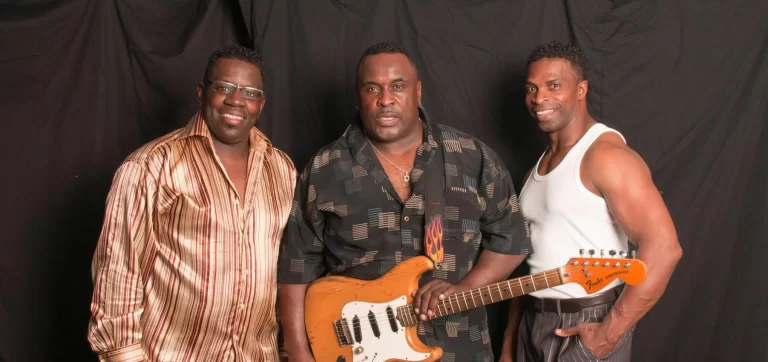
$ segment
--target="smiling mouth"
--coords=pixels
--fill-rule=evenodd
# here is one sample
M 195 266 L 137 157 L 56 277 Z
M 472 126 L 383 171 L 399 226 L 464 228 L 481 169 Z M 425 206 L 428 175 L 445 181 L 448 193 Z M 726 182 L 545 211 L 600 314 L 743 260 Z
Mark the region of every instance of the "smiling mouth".
M 242 121 L 240 120 L 244 120 L 244 117 L 230 114 L 224 113 L 222 113 L 221 116 L 228 119 Z
M 539 116 L 544 116 L 552 114 L 555 110 L 556 109 L 549 109 L 545 110 L 539 111 L 534 112 Z

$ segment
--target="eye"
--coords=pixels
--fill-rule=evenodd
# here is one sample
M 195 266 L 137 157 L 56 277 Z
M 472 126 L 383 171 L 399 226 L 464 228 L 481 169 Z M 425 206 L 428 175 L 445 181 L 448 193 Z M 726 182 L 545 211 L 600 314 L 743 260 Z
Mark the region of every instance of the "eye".
M 366 91 L 370 93 L 374 93 L 378 91 L 378 87 L 372 86 L 370 86 L 366 88 Z
M 555 89 L 560 88 L 560 84 L 558 83 L 553 83 L 551 86 L 551 88 Z
M 231 93 L 233 90 L 234 92 L 234 87 L 228 85 L 220 84 L 215 84 L 213 88 L 214 90 L 215 91 L 221 93 Z
M 532 93 L 536 91 L 536 87 L 534 86 L 526 86 L 525 88 L 528 93 Z
M 396 84 L 392 87 L 396 90 L 400 90 L 404 89 L 404 85 L 402 84 Z

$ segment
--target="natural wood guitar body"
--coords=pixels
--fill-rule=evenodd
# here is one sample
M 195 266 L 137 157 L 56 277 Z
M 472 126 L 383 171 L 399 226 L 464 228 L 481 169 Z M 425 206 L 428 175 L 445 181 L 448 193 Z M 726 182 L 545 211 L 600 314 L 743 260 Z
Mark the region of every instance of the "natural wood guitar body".
M 376 280 L 366 281 L 351 278 L 336 276 L 331 276 L 317 280 L 308 290 L 305 301 L 305 318 L 308 336 L 316 362 L 332 362 L 341 361 L 338 357 L 343 357 L 346 362 L 353 362 L 353 349 L 349 346 L 340 347 L 333 322 L 340 318 L 339 311 L 350 301 L 358 300 L 374 303 L 385 303 L 400 297 L 405 297 L 408 305 L 412 303 L 411 293 L 419 289 L 418 281 L 423 273 L 433 269 L 433 265 L 430 259 L 422 257 L 408 259 L 397 265 L 384 275 Z M 406 340 L 413 350 L 430 356 L 419 361 L 434 361 L 442 357 L 442 349 L 424 345 L 417 335 L 417 325 L 405 327 Z M 390 359 L 386 361 L 406 361 L 401 359 Z M 322 306 L 322 308 L 313 308 L 309 306 Z M 385 324 L 382 328 L 388 328 Z
M 309 285 L 305 299 L 305 322 L 311 348 L 316 362 L 391 362 L 395 361 L 422 362 L 434 361 L 440 358 L 444 352 L 441 348 L 428 346 L 421 342 L 417 334 L 418 325 L 421 321 L 414 312 L 412 293 L 418 290 L 421 276 L 435 267 L 432 260 L 424 256 L 417 256 L 404 261 L 379 278 L 370 281 L 338 276 L 330 276 L 322 278 Z M 587 294 L 597 293 L 619 278 L 631 286 L 645 281 L 647 270 L 645 264 L 640 260 L 614 257 L 614 251 L 610 251 L 610 258 L 580 257 L 572 258 L 563 266 L 518 278 L 503 281 L 455 293 L 438 302 L 436 309 L 430 319 L 438 318 L 568 283 L 575 283 L 581 286 Z

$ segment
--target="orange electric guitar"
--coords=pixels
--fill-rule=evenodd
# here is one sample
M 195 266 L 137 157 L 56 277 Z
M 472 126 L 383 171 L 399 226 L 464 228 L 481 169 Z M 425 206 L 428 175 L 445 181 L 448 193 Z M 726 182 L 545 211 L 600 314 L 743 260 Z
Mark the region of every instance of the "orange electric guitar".
M 319 279 L 308 287 L 305 302 L 305 322 L 311 348 L 316 362 L 376 362 L 399 361 L 434 361 L 442 357 L 442 348 L 424 345 L 417 335 L 417 326 L 420 320 L 413 311 L 411 294 L 418 289 L 418 282 L 422 274 L 434 268 L 432 260 L 424 255 L 405 260 L 377 279 L 368 281 L 338 276 L 330 276 Z M 550 270 L 481 287 L 452 295 L 438 303 L 437 312 L 432 318 L 437 318 L 545 289 L 569 283 L 578 283 L 589 295 L 597 292 L 618 278 L 631 286 L 645 281 L 647 269 L 641 260 L 610 257 L 578 257 L 570 259 L 566 265 Z

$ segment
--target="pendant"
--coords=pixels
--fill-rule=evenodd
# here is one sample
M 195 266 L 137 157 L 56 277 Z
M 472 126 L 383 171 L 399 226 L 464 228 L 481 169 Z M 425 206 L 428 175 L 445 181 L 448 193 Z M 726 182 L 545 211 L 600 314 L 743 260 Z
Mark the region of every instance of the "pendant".
M 404 181 L 407 182 L 410 180 L 409 174 L 405 174 L 404 177 Z

